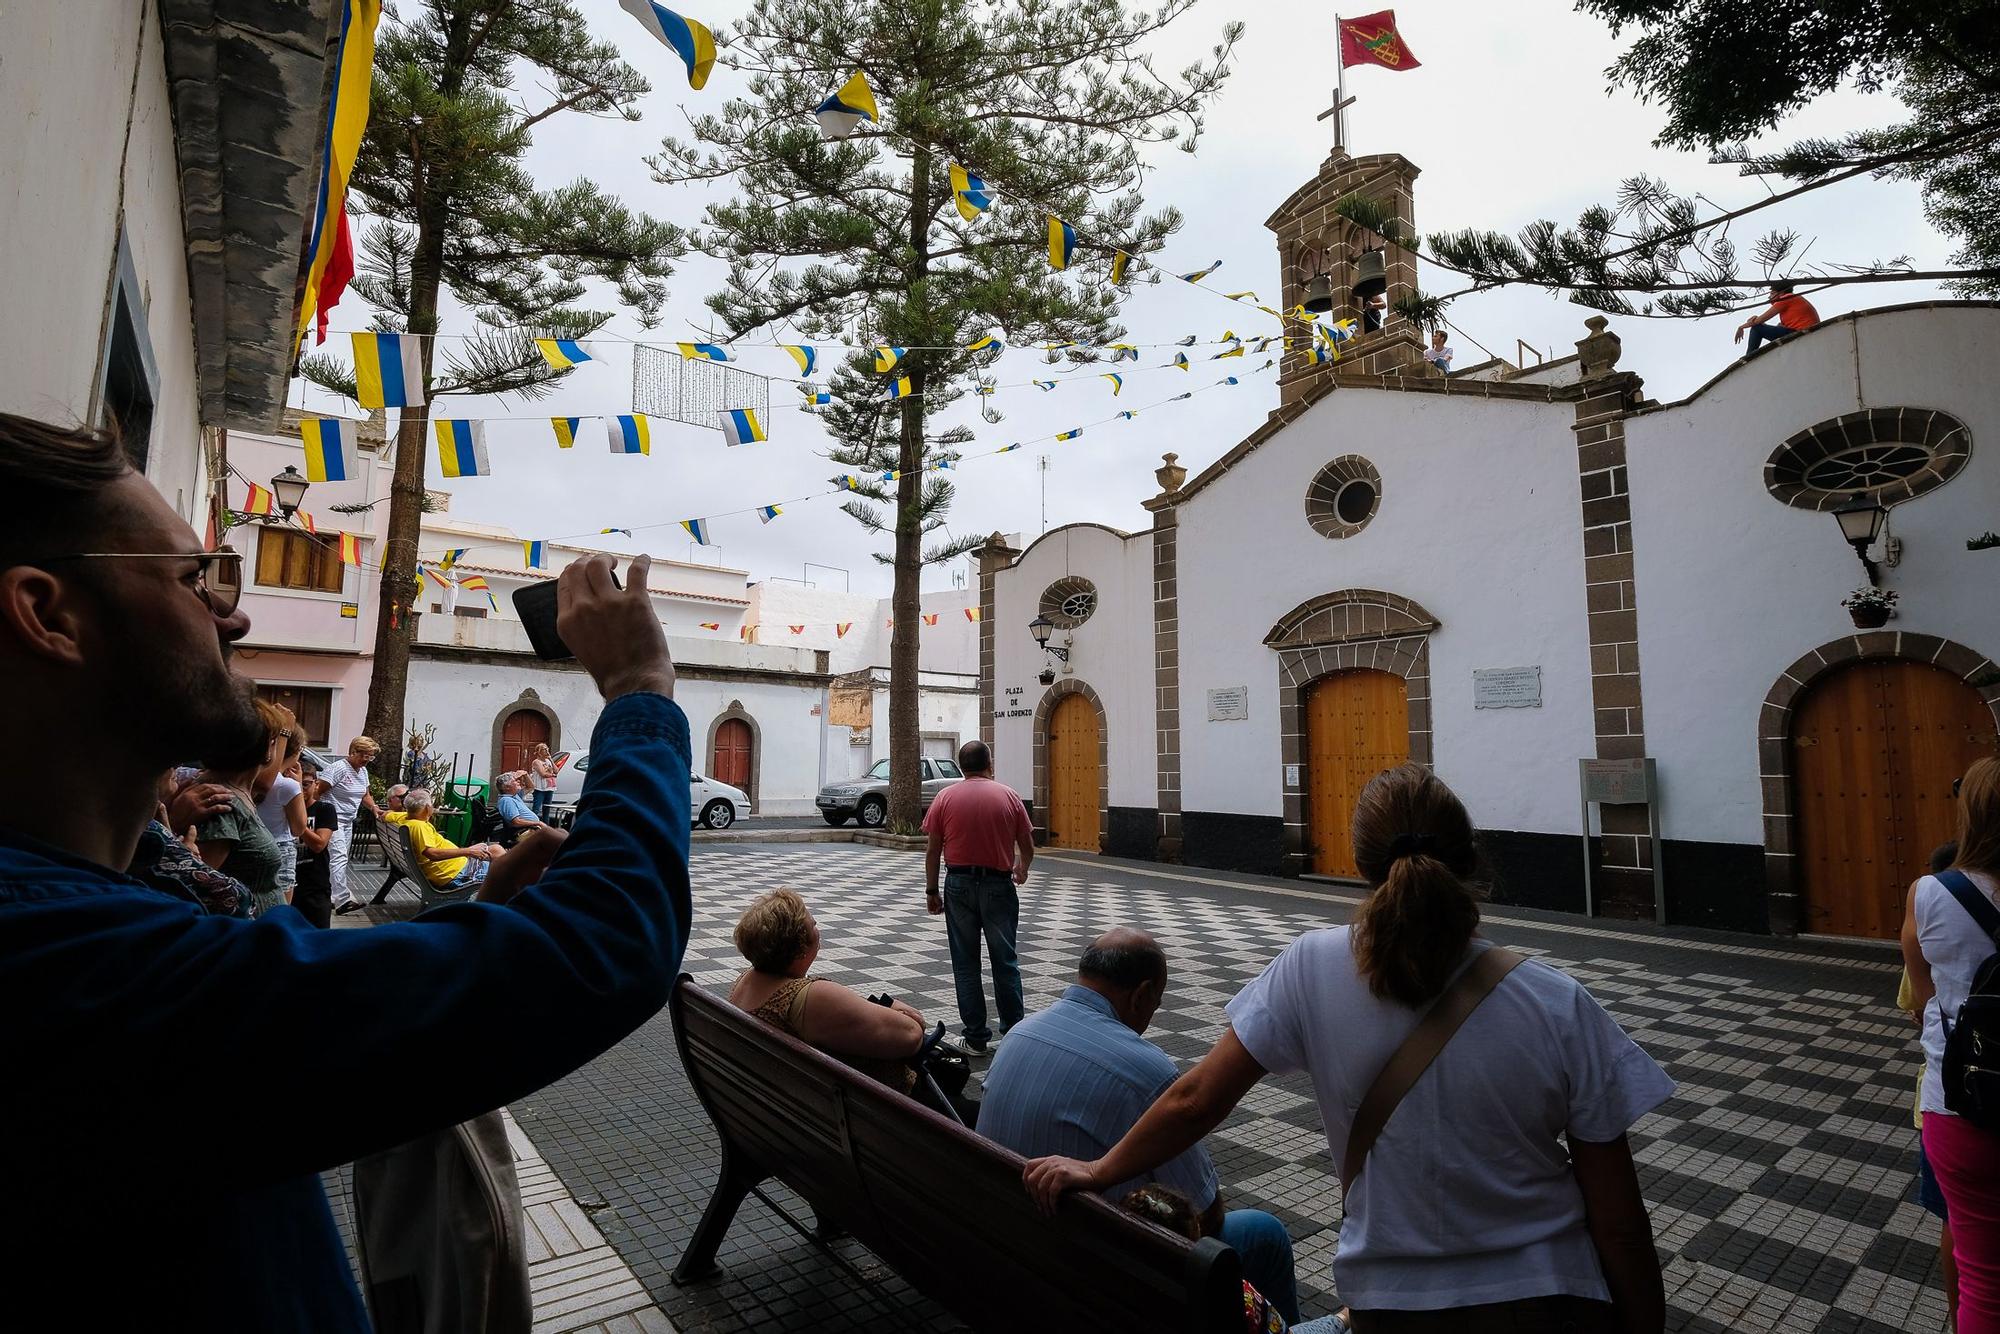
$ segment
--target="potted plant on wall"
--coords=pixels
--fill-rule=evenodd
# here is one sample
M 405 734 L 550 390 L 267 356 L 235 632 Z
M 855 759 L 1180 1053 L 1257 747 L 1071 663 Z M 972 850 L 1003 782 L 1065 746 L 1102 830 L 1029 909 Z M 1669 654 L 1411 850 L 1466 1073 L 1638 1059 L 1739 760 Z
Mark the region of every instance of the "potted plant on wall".
M 1841 603 L 1849 610 L 1852 622 L 1857 628 L 1872 629 L 1882 627 L 1894 611 L 1899 596 L 1895 591 L 1869 586 L 1854 589 Z

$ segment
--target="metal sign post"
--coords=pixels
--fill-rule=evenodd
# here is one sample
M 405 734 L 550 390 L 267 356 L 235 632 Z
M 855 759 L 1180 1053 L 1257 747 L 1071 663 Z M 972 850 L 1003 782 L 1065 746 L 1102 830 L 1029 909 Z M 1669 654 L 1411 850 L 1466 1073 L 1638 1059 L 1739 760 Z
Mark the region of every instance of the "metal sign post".
M 1653 887 L 1654 921 L 1663 926 L 1666 921 L 1659 791 L 1656 760 L 1649 758 L 1633 759 L 1584 759 L 1580 761 L 1581 816 L 1586 917 L 1595 917 L 1594 870 L 1589 846 L 1590 805 L 1643 805 L 1647 806 Z

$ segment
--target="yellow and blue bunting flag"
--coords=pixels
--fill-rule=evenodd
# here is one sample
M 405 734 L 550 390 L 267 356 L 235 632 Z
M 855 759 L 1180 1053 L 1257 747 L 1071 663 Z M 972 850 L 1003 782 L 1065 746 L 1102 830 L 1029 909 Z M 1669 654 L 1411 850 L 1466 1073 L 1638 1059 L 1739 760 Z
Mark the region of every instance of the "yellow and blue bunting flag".
M 1123 380 L 1122 375 L 1115 373 L 1106 373 L 1100 376 L 1112 383 L 1114 397 L 1119 396 L 1122 391 Z
M 650 455 L 650 426 L 648 418 L 643 414 L 615 415 L 607 419 L 607 436 L 609 451 L 614 454 Z
M 1118 418 L 1126 420 L 1131 420 L 1135 418 L 1137 414 L 1135 410 L 1124 410 L 1117 414 Z
M 1057 271 L 1066 270 L 1072 261 L 1076 246 L 1076 234 L 1072 226 L 1051 214 L 1048 218 L 1048 253 L 1052 268 Z
M 348 481 L 357 478 L 358 422 L 350 419 L 310 417 L 300 420 L 301 439 L 304 446 L 307 479 L 311 482 Z
M 690 519 L 680 521 L 680 525 L 693 539 L 697 544 L 705 546 L 711 544 L 708 522 L 703 519 Z
M 1129 253 L 1122 251 L 1116 251 L 1113 257 L 1110 276 L 1110 282 L 1115 286 L 1122 286 L 1130 260 Z
M 1182 281 L 1189 283 L 1199 283 L 1221 267 L 1222 261 L 1218 259 L 1205 269 L 1179 275 Z
M 408 334 L 386 333 L 353 333 L 351 338 L 356 377 L 357 400 L 363 408 L 408 407 L 421 406 L 424 402 L 423 382 L 419 340 Z
M 721 362 L 729 362 L 731 358 L 727 350 L 721 346 L 707 343 L 684 342 L 676 344 L 686 360 L 700 359 Z
M 1082 432 L 1082 428 L 1077 428 L 1059 434 L 1054 437 L 1058 441 L 1065 441 L 1072 440 L 1079 437 Z
M 1173 367 L 1186 371 L 1191 369 L 1191 364 L 1184 353 L 1177 352 L 1172 363 Z
M 551 423 L 559 448 L 569 449 L 575 446 L 581 417 L 550 417 Z
M 893 401 L 908 397 L 913 392 L 909 376 L 899 376 L 887 386 L 887 398 Z
M 832 402 L 832 395 L 830 391 L 809 386 L 802 386 L 801 391 L 808 407 L 825 406 Z
M 439 569 L 450 570 L 459 560 L 463 558 L 469 549 L 465 548 L 447 549 L 438 564 Z
M 1057 387 L 1057 381 L 1053 380 L 1034 380 L 1030 382 L 1036 387 L 1046 392 L 1051 391 Z
M 1132 361 L 1136 362 L 1139 358 L 1139 352 L 1136 346 L 1128 344 L 1119 343 L 1110 345 L 1109 349 L 1112 354 L 1111 359 L 1114 363 L 1122 361 Z
M 449 478 L 492 475 L 486 446 L 484 423 L 465 419 L 438 419 L 433 422 L 443 476 Z
M 761 523 L 767 524 L 783 513 L 781 507 L 774 505 L 768 505 L 757 509 L 756 513 Z
M 861 480 L 858 476 L 851 474 L 843 474 L 830 479 L 833 485 L 841 489 L 851 491 L 859 491 L 861 487 Z
M 1185 336 L 1178 341 L 1177 345 L 1184 347 L 1194 346 L 1198 341 L 1197 335 L 1191 334 Z
M 827 98 L 816 108 L 815 113 L 824 139 L 832 140 L 845 139 L 857 128 L 861 120 L 866 119 L 881 124 L 874 94 L 863 73 L 857 70 L 841 88 Z
M 719 415 L 726 444 L 736 446 L 767 441 L 767 435 L 754 410 L 746 408 L 721 409 Z
M 616 534 L 623 535 L 629 538 L 633 537 L 633 532 L 630 528 L 609 527 L 599 529 L 600 535 L 607 535 Z
M 806 345 L 782 345 L 784 349 L 799 366 L 801 377 L 810 377 L 816 367 L 816 348 Z
M 1255 303 L 1259 297 L 1255 291 L 1244 291 L 1224 294 L 1227 300 L 1238 301 L 1247 299 Z
M 998 330 L 985 335 L 966 345 L 966 350 L 972 352 L 994 351 L 998 353 L 1004 353 L 1006 349 L 1004 338 Z
M 1001 447 L 995 451 L 996 455 L 1019 450 L 1022 446 L 1017 442 Z
M 523 544 L 524 566 L 529 569 L 546 569 L 546 543 L 541 540 L 525 540 Z
M 902 347 L 878 346 L 875 350 L 874 371 L 879 374 L 888 372 L 900 362 L 906 353 L 906 349 Z
M 954 162 L 949 165 L 949 176 L 954 202 L 962 219 L 971 223 L 992 207 L 993 199 L 982 178 Z
M 561 371 L 594 359 L 582 346 L 580 342 L 571 339 L 537 338 L 535 344 L 543 357 L 552 370 Z
M 620 0 L 621 7 L 638 19 L 649 32 L 680 55 L 687 67 L 689 87 L 698 91 L 705 85 L 716 59 L 716 48 L 712 31 L 700 22 L 686 18 L 651 0 Z

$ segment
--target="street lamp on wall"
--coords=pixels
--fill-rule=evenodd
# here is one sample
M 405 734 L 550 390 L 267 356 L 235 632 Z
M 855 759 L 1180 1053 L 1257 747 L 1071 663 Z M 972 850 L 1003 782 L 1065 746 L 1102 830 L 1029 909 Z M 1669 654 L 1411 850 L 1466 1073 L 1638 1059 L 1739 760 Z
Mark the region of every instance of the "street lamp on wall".
M 1053 620 L 1039 613 L 1029 624 L 1030 632 L 1035 641 L 1044 652 L 1067 661 L 1068 654 L 1065 648 L 1051 646 L 1050 642 L 1055 626 Z M 1046 665 L 1038 677 L 1039 683 L 1044 686 L 1053 684 L 1055 677 L 1053 668 Z
M 289 520 L 301 505 L 310 482 L 289 464 L 280 473 L 271 479 L 271 490 L 276 503 L 285 519 Z
M 1852 546 L 1863 565 L 1871 585 L 1879 585 L 1879 570 L 1867 552 L 1879 536 L 1888 513 L 1887 509 L 1860 492 L 1854 492 L 1848 500 L 1832 511 L 1847 542 Z

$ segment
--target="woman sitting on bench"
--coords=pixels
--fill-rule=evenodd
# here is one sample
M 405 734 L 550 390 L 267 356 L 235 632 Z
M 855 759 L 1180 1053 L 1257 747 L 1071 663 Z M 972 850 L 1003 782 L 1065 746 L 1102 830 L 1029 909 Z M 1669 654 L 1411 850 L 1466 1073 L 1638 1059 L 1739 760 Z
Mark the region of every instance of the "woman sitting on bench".
M 741 916 L 734 930 L 734 942 L 751 966 L 735 983 L 728 1000 L 742 1010 L 907 1095 L 915 1088 L 916 1074 L 906 1060 L 922 1047 L 928 1030 L 921 1013 L 899 1000 L 883 1007 L 840 984 L 808 975 L 821 946 L 818 925 L 801 897 L 791 890 L 779 889 L 756 898 Z

